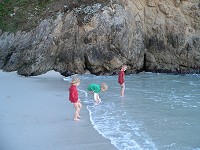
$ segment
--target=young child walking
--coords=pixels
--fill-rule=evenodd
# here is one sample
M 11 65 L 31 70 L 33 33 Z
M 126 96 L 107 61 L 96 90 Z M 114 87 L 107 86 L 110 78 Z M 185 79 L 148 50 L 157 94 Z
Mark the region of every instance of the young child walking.
M 121 68 L 121 69 L 118 75 L 118 82 L 121 86 L 121 96 L 123 97 L 124 96 L 125 86 L 125 73 L 124 72 L 127 68 L 126 64 L 125 66 L 124 64 Z
M 108 85 L 105 83 L 100 84 L 102 85 L 96 84 L 90 84 L 87 89 L 87 90 L 92 92 L 93 94 L 94 92 L 94 99 L 96 103 L 97 104 L 98 104 L 102 101 L 101 100 L 99 96 L 99 92 L 102 91 L 103 92 L 107 90 L 108 89 Z
M 80 83 L 80 79 L 78 78 L 73 78 L 71 82 L 71 85 L 69 89 L 69 99 L 74 106 L 75 109 L 74 118 L 75 121 L 79 121 L 81 117 L 80 116 L 80 112 L 82 105 L 79 98 L 78 97 L 78 92 L 77 87 Z

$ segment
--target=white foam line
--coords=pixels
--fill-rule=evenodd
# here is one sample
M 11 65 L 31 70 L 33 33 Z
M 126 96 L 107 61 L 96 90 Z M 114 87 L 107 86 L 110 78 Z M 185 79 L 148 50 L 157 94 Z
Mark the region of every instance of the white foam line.
M 78 89 L 78 91 L 83 92 L 85 94 L 85 98 L 89 97 L 88 96 L 88 93 L 86 91 Z
M 135 140 L 131 139 L 131 145 L 130 145 L 125 142 L 121 142 L 123 141 L 123 137 L 121 137 L 115 138 L 100 131 L 98 125 L 95 124 L 95 122 L 92 117 L 92 110 L 91 112 L 90 108 L 95 107 L 97 106 L 91 106 L 87 105 L 86 108 L 88 109 L 89 113 L 90 120 L 95 130 L 101 135 L 105 138 L 111 140 L 111 144 L 115 146 L 117 149 L 121 150 L 130 149 L 128 148 L 132 149 L 133 148 L 138 150 L 142 150 L 142 148 Z M 85 94 L 85 98 L 87 101 L 88 97 L 88 93 L 86 91 L 78 89 L 79 91 L 84 93 Z M 154 150 L 156 150 L 154 143 L 151 142 L 147 140 L 146 139 L 146 144 L 148 144 L 152 143 L 151 145 Z M 123 135 L 124 134 L 126 134 L 121 131 L 119 132 Z M 129 133 L 128 133 L 126 138 L 129 138 L 130 135 L 128 136 Z

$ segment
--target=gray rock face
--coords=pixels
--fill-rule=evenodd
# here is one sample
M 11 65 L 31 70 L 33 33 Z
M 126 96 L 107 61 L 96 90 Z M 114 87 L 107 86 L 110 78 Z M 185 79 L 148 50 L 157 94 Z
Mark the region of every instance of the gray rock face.
M 148 27 L 148 33 L 145 40 L 147 49 L 146 56 L 146 70 L 151 71 L 165 72 L 182 73 L 200 73 L 200 50 L 199 48 L 200 44 L 199 40 L 200 36 L 200 29 L 199 31 L 200 23 L 200 15 L 199 0 L 190 0 L 180 1 L 176 0 L 172 1 L 166 1 L 162 0 L 164 1 L 159 1 L 155 7 L 147 7 L 145 11 L 145 17 L 147 22 L 146 26 Z
M 37 28 L 29 32 L 20 31 L 16 33 L 4 33 L 0 30 L 0 68 L 6 71 L 18 71 L 19 74 L 27 76 L 34 75 L 38 75 L 46 72 L 50 70 L 55 70 L 66 76 L 77 73 L 81 74 L 88 70 L 92 73 L 97 75 L 108 74 L 115 74 L 119 69 L 122 64 L 128 65 L 127 73 L 134 73 L 140 71 L 166 72 L 181 73 L 200 73 L 200 5 L 199 0 L 186 0 L 182 1 L 178 0 L 128 0 L 124 1 L 116 1 L 108 5 L 103 7 L 98 3 L 92 6 L 81 7 L 64 13 L 60 13 L 55 20 L 48 18 L 42 21 Z

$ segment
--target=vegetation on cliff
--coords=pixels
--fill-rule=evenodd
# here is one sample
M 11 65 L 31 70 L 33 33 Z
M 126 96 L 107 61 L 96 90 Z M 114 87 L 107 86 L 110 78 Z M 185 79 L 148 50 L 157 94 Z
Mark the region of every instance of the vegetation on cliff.
M 7 0 L 3 0 L 0 4 L 0 29 L 2 29 L 4 31 L 11 31 L 9 32 L 16 31 L 21 29 L 26 30 L 28 30 L 34 27 L 36 27 L 39 22 L 42 18 L 42 16 L 47 5 L 47 4 L 51 2 L 51 0 Z
M 0 1 L 0 28 L 2 31 L 15 32 L 19 30 L 26 30 L 26 31 L 36 27 L 42 20 L 48 17 L 54 17 L 58 14 L 56 13 L 67 11 L 72 9 L 81 5 L 87 5 L 100 2 L 101 4 L 106 3 L 108 2 L 104 0 L 66 0 L 15 0 L 2 0 L 4 1 Z

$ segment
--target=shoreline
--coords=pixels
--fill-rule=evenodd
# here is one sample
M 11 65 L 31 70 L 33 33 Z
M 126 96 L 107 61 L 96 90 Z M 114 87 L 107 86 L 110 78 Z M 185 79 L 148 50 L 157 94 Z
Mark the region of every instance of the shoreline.
M 93 126 L 90 120 L 89 112 L 84 103 L 81 112 L 82 119 L 79 121 L 73 121 L 74 110 L 73 106 L 68 99 L 68 91 L 69 83 L 63 80 L 63 76 L 54 71 L 47 72 L 46 74 L 32 77 L 26 77 L 20 76 L 15 72 L 4 72 L 0 69 L 0 77 L 1 81 L 0 92 L 0 143 L 0 149 L 5 150 L 9 150 L 13 149 L 18 150 L 27 150 L 25 149 L 34 150 L 81 150 L 103 150 L 105 149 L 114 150 L 118 149 L 111 144 L 111 141 L 103 137 Z

